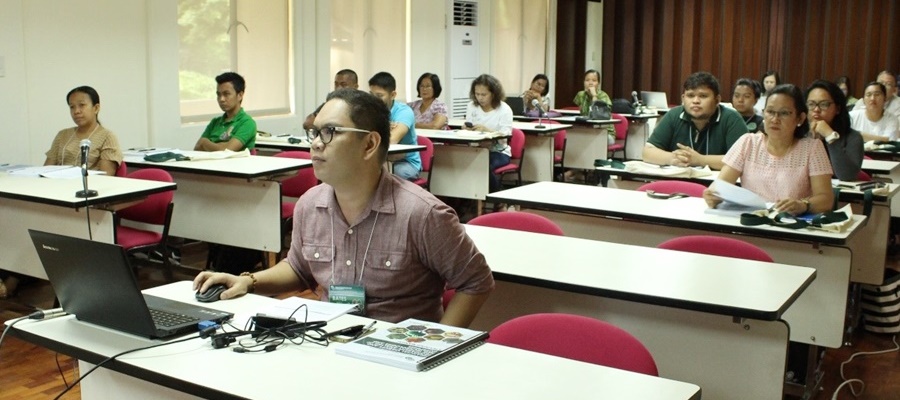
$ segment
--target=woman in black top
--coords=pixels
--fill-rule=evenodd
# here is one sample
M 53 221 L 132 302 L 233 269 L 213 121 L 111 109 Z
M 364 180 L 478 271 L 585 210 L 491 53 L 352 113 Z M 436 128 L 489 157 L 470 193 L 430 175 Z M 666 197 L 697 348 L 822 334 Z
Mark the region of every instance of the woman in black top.
M 805 95 L 809 112 L 810 132 L 814 137 L 821 138 L 826 147 L 836 177 L 843 181 L 856 181 L 860 171 L 864 153 L 862 134 L 850 128 L 850 119 L 846 104 L 846 97 L 836 84 L 823 80 L 816 80 L 807 89 Z

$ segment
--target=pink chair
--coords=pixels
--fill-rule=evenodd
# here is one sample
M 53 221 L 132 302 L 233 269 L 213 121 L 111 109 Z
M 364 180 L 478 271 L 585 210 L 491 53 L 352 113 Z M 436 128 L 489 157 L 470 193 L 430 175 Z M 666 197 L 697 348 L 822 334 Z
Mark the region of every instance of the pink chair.
M 166 268 L 165 273 L 168 280 L 173 281 L 173 267 L 167 247 L 168 234 L 173 210 L 173 190 L 149 195 L 144 201 L 135 205 L 116 211 L 115 242 L 121 246 L 130 254 L 147 251 L 150 259 L 154 251 L 160 255 Z M 149 168 L 138 170 L 128 175 L 127 178 L 150 180 L 165 182 L 173 182 L 171 175 L 162 169 Z M 161 227 L 161 233 L 154 230 L 147 230 L 121 225 L 122 220 L 132 221 Z
M 318 181 L 312 168 L 303 168 L 298 171 L 297 176 L 283 180 L 281 183 L 282 196 L 296 198 L 298 198 L 311 188 L 317 185 Z M 282 237 L 292 230 L 293 217 L 296 201 L 282 201 L 281 205 Z M 274 157 L 302 159 L 310 159 L 310 153 L 305 151 L 284 151 L 274 155 Z
M 640 341 L 628 332 L 607 322 L 582 316 L 554 313 L 544 313 L 518 317 L 504 323 L 491 330 L 488 342 L 492 343 L 620 369 L 654 376 L 658 376 L 658 370 L 652 355 Z
M 430 191 L 430 184 L 433 176 L 432 171 L 432 167 L 434 156 L 434 147 L 433 143 L 429 138 L 419 135 L 416 142 L 420 145 L 425 146 L 425 150 L 420 153 L 422 165 L 422 171 L 421 176 L 412 182 L 424 188 L 425 190 Z M 428 174 L 427 177 L 422 177 L 422 173 Z
M 126 177 L 127 175 L 127 166 L 125 161 L 124 160 L 119 163 L 119 164 L 116 171 L 115 176 L 120 177 Z
M 698 183 L 675 180 L 662 180 L 658 181 L 650 182 L 638 187 L 636 191 L 641 191 L 646 192 L 651 190 L 657 193 L 671 194 L 678 193 L 683 193 L 693 197 L 698 197 L 702 198 L 703 192 L 707 187 Z
M 767 262 L 773 262 L 771 256 L 757 246 L 740 240 L 725 237 L 702 235 L 690 235 L 671 239 L 664 242 L 657 246 L 658 248 L 703 254 Z
M 564 236 L 564 233 L 560 227 L 551 220 L 543 216 L 526 212 L 495 212 L 482 215 L 474 218 L 468 222 L 469 225 L 482 226 L 546 234 Z
M 513 173 L 517 174 L 516 182 L 516 186 L 520 186 L 522 182 L 521 169 L 522 161 L 524 157 L 524 144 L 525 138 L 524 134 L 520 129 L 512 128 L 512 136 L 509 140 L 509 145 L 511 148 L 511 158 L 510 163 L 495 169 L 494 174 L 499 175 L 501 180 L 504 175 Z
M 620 120 L 621 122 L 614 125 L 616 134 L 616 142 L 608 147 L 608 157 L 611 158 L 617 152 L 622 152 L 622 159 L 625 159 L 625 150 L 627 142 L 627 135 L 630 124 L 627 118 L 626 118 L 620 114 L 612 113 L 610 118 Z
M 866 181 L 864 182 L 872 181 L 872 177 L 866 172 L 862 170 L 861 169 L 858 173 L 856 180 L 859 181 Z

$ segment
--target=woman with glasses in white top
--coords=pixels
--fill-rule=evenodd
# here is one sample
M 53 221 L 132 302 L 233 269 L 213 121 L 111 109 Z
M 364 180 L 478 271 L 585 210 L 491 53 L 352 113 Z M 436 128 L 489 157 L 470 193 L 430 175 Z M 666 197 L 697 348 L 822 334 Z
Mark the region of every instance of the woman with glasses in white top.
M 769 93 L 763 113 L 765 119 L 764 132 L 745 134 L 732 146 L 723 158 L 724 165 L 718 179 L 734 184 L 740 178 L 742 186 L 774 204 L 775 210 L 796 215 L 829 211 L 833 204 L 833 194 L 830 181 L 832 170 L 823 146 L 820 141 L 808 137 L 807 110 L 802 93 L 796 86 L 787 84 L 778 86 Z M 710 208 L 714 208 L 723 201 L 718 196 L 714 184 L 704 191 L 703 196 Z
M 856 181 L 859 174 L 864 156 L 863 139 L 860 133 L 851 128 L 849 113 L 846 106 L 846 99 L 843 93 L 835 83 L 824 80 L 816 80 L 807 88 L 805 96 L 806 104 L 809 114 L 810 132 L 814 138 L 821 138 L 827 150 L 835 176 L 841 181 Z

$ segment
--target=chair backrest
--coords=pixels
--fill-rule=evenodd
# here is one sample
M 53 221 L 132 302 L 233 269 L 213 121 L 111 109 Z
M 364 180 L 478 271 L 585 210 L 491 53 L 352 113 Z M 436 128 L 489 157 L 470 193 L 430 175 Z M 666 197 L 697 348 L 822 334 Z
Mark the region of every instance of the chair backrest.
M 651 190 L 655 192 L 668 194 L 677 193 L 685 193 L 692 197 L 703 197 L 703 192 L 707 187 L 699 183 L 675 180 L 661 180 L 659 181 L 649 182 L 636 189 L 645 192 Z
M 303 168 L 298 171 L 297 176 L 283 180 L 281 183 L 283 196 L 294 197 L 300 197 L 308 190 L 319 183 L 312 168 Z M 304 159 L 310 159 L 310 153 L 305 151 L 284 151 L 274 155 L 275 157 Z
M 420 145 L 425 146 L 425 150 L 420 153 L 422 165 L 422 170 L 425 172 L 430 172 L 432 166 L 434 154 L 434 147 L 433 142 L 428 138 L 417 134 L 417 143 Z
M 124 160 L 119 163 L 119 164 L 116 171 L 115 176 L 120 177 L 126 177 L 127 175 L 127 166 L 125 161 Z
M 616 133 L 616 140 L 625 140 L 627 136 L 628 128 L 629 130 L 630 123 L 627 118 L 626 118 L 620 114 L 616 113 L 611 113 L 611 119 L 617 119 L 621 121 L 620 123 L 614 125 Z
M 540 215 L 524 212 L 493 212 L 495 213 L 484 214 L 472 219 L 467 223 L 471 225 L 492 227 L 530 232 L 564 236 L 564 233 L 560 227 L 551 220 Z
M 658 370 L 652 355 L 640 341 L 628 332 L 607 322 L 587 317 L 568 314 L 547 313 L 527 315 L 515 318 L 498 326 L 491 331 L 487 342 L 561 357 L 649 375 L 658 376 Z
M 174 191 L 167 191 L 149 195 L 145 200 L 137 204 L 117 211 L 116 213 L 120 218 L 139 222 L 157 225 L 162 225 L 166 224 L 166 216 L 169 205 L 173 201 Z M 165 170 L 154 168 L 143 169 L 137 170 L 127 175 L 127 178 L 150 180 L 164 182 L 173 182 L 172 176 Z
M 512 137 L 510 138 L 509 145 L 511 148 L 511 159 L 522 159 L 524 151 L 524 147 L 525 137 L 524 132 L 517 128 L 512 128 Z
M 664 242 L 657 246 L 658 248 L 727 257 L 766 262 L 773 262 L 771 256 L 763 250 L 752 244 L 736 239 L 716 236 L 700 235 L 690 235 L 671 239 Z
M 866 172 L 862 170 L 860 170 L 857 175 L 857 181 L 866 181 L 864 182 L 872 181 L 872 177 Z

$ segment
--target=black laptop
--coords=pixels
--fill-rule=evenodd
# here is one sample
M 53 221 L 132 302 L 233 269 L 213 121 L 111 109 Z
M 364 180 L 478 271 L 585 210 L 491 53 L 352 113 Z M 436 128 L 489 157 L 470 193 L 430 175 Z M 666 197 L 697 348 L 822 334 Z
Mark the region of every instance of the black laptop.
M 511 109 L 514 116 L 523 116 L 525 113 L 525 108 L 524 99 L 521 97 L 506 97 L 505 101 Z
M 121 246 L 28 229 L 32 240 L 50 281 L 63 309 L 80 320 L 113 329 L 145 337 L 163 339 L 198 331 L 198 322 L 207 320 L 221 322 L 230 319 L 234 314 L 144 294 L 140 290 L 125 251 Z M 192 293 L 186 293 L 186 297 L 194 298 Z

